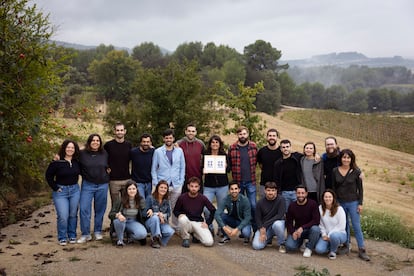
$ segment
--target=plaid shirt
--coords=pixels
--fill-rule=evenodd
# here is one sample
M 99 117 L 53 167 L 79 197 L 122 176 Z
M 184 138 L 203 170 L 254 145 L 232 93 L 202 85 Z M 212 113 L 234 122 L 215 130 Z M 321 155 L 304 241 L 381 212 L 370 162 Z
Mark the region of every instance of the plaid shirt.
M 228 153 L 229 159 L 229 168 L 231 169 L 232 173 L 232 179 L 235 181 L 240 182 L 241 180 L 241 167 L 240 152 L 238 143 L 236 142 L 230 146 Z M 251 177 L 251 181 L 253 185 L 256 185 L 256 176 L 257 154 L 257 147 L 255 143 L 249 140 L 248 145 L 248 154 L 250 163 Z

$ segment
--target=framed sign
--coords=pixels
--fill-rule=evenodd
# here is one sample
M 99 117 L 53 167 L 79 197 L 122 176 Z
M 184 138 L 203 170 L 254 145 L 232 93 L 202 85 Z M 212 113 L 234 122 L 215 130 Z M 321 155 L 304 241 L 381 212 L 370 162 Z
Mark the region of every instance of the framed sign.
M 224 155 L 205 155 L 204 158 L 204 173 L 206 174 L 210 173 L 225 174 L 226 172 L 226 156 Z

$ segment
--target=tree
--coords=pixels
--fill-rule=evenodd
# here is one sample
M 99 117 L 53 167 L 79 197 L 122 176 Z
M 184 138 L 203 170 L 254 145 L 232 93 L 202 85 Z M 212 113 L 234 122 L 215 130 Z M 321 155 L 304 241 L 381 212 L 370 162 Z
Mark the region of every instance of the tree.
M 203 50 L 203 46 L 201 42 L 191 42 L 189 43 L 184 43 L 178 46 L 174 53 L 173 53 L 172 57 L 177 59 L 180 63 L 182 63 L 186 61 L 194 61 L 192 60 L 199 62 L 202 55 Z
M 47 16 L 37 10 L 36 5 L 28 6 L 28 0 L 6 0 L 0 2 L 0 91 L 0 195 L 4 196 L 6 191 L 17 190 L 21 194 L 25 194 L 42 187 L 44 170 L 47 162 L 51 156 L 50 149 L 55 143 L 49 135 L 54 130 L 48 123 L 49 112 L 53 112 L 52 107 L 59 103 L 61 91 L 58 75 L 65 69 L 54 58 L 53 51 L 54 47 L 48 41 L 53 32 Z
M 287 69 L 286 65 L 282 67 L 278 66 L 278 61 L 281 56 L 281 51 L 277 50 L 278 49 L 272 47 L 271 43 L 261 40 L 257 40 L 254 44 L 250 44 L 244 48 L 244 53 L 245 59 L 249 68 L 256 71 L 269 70 L 275 71 L 282 68 Z
M 139 62 L 129 57 L 126 51 L 113 50 L 113 51 L 107 53 L 105 57 L 101 60 L 95 60 L 90 64 L 89 70 L 97 85 L 99 90 L 107 100 L 113 100 L 120 101 L 125 103 L 128 102 L 129 96 L 134 93 L 132 85 L 137 75 L 139 75 L 141 71 L 141 66 Z
M 257 94 L 263 91 L 264 87 L 262 82 L 255 84 L 254 87 L 245 87 L 241 81 L 238 88 L 239 88 L 238 93 L 234 93 L 227 88 L 225 88 L 225 95 L 219 98 L 220 103 L 230 108 L 229 116 L 235 123 L 233 127 L 224 129 L 226 134 L 235 133 L 238 126 L 246 126 L 249 130 L 250 139 L 254 141 L 259 145 L 265 144 L 266 142 L 262 132 L 266 127 L 266 122 L 261 119 L 259 115 L 252 115 L 256 111 L 256 107 L 254 104 Z
M 176 61 L 172 61 L 164 68 L 155 68 L 146 70 L 136 81 L 134 85 L 134 89 L 140 92 L 129 97 L 126 107 L 120 104 L 114 104 L 110 111 L 106 117 L 107 122 L 112 123 L 117 120 L 124 122 L 128 130 L 128 134 L 132 137 L 137 137 L 144 132 L 148 132 L 152 134 L 154 139 L 154 145 L 160 145 L 162 141 L 161 133 L 167 128 L 174 128 L 178 137 L 183 134 L 186 124 L 192 122 L 196 124 L 199 133 L 202 137 L 206 135 L 214 124 L 217 113 L 211 111 L 208 104 L 211 97 L 204 92 L 200 77 L 196 70 L 199 65 L 195 62 L 180 64 Z
M 154 68 L 158 66 L 164 66 L 164 58 L 162 53 L 160 47 L 151 42 L 145 42 L 138 45 L 140 46 L 135 46 L 132 51 L 132 58 L 133 58 L 141 62 L 143 67 L 146 68 Z
M 345 101 L 345 105 L 346 111 L 361 113 L 367 112 L 368 108 L 367 97 L 367 95 L 365 91 L 361 89 L 358 89 L 348 95 Z

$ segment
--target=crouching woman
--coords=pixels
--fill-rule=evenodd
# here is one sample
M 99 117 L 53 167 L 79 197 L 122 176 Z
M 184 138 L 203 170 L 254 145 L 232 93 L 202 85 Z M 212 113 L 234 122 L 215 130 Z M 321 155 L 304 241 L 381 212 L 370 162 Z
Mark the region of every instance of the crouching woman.
M 168 183 L 164 180 L 160 180 L 155 189 L 152 195 L 146 198 L 146 214 L 148 218 L 145 224 L 151 233 L 151 246 L 154 248 L 160 248 L 161 245 L 165 247 L 172 236 L 173 236 L 174 232 L 173 228 L 167 223 L 171 214 L 171 209 L 170 204 L 168 198 Z
M 327 189 L 322 195 L 322 203 L 319 207 L 320 217 L 320 224 L 321 236 L 319 240 L 316 245 L 315 250 L 318 254 L 324 254 L 329 252 L 328 257 L 330 259 L 336 259 L 336 252 L 340 244 L 345 243 L 347 238 L 346 225 L 346 216 L 345 212 L 342 207 L 338 203 L 335 194 L 333 190 Z
M 143 224 L 143 215 L 145 207 L 145 203 L 138 191 L 137 184 L 132 180 L 127 181 L 125 188 L 122 191 L 121 200 L 117 200 L 113 206 L 111 211 L 109 217 L 113 222 L 114 228 L 118 239 L 117 246 L 124 246 L 124 235 L 125 231 L 128 235 L 128 238 L 138 241 L 143 241 L 146 237 L 147 233 L 146 229 Z

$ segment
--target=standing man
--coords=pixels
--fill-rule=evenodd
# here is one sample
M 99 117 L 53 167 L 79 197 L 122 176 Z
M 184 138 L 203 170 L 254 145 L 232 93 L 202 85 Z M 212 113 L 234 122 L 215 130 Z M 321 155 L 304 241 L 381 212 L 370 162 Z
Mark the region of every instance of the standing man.
M 276 161 L 282 157 L 282 153 L 279 146 L 277 144 L 277 138 L 279 138 L 279 132 L 275 129 L 272 128 L 267 131 L 266 139 L 268 144 L 260 149 L 257 154 L 257 162 L 261 169 L 260 191 L 259 192 L 260 198 L 264 198 L 265 194 L 264 192 L 265 188 L 265 183 L 270 181 L 274 181 L 273 176 L 274 165 Z
M 169 186 L 171 210 L 174 208 L 178 198 L 181 194 L 183 183 L 184 185 L 185 169 L 185 161 L 182 149 L 174 146 L 174 132 L 171 128 L 164 131 L 163 136 L 164 145 L 156 149 L 153 154 L 151 174 L 152 176 L 152 183 L 154 188 L 160 180 L 166 180 Z M 171 225 L 173 228 L 177 228 L 177 217 L 172 215 Z
M 280 142 L 280 146 L 282 153 L 282 158 L 276 161 L 274 165 L 274 179 L 277 185 L 280 189 L 282 195 L 285 200 L 285 209 L 288 210 L 290 204 L 296 201 L 296 196 L 295 187 L 301 184 L 302 178 L 302 172 L 300 164 L 300 159 L 303 155 L 297 152 L 292 153 L 291 146 L 291 142 L 288 140 L 283 140 Z
M 188 191 L 180 196 L 177 201 L 173 212 L 176 217 L 178 217 L 178 226 L 182 239 L 183 239 L 182 246 L 186 248 L 190 247 L 190 234 L 193 233 L 194 237 L 200 241 L 204 246 L 212 246 L 214 242 L 213 237 L 208 227 L 208 225 L 212 223 L 216 209 L 205 195 L 199 193 L 201 185 L 200 180 L 196 177 L 191 177 L 188 182 Z M 205 207 L 211 212 L 208 221 L 205 221 L 202 215 Z
M 326 190 L 327 188 L 332 189 L 332 177 L 333 169 L 339 166 L 340 162 L 339 156 L 340 152 L 340 149 L 338 145 L 337 146 L 337 141 L 335 137 L 331 136 L 330 136 L 326 138 L 325 139 L 325 145 L 326 151 L 322 156 L 323 163 L 324 167 L 325 185 Z
M 112 205 L 120 197 L 120 193 L 123 188 L 131 177 L 129 167 L 130 158 L 129 155 L 132 145 L 131 143 L 125 140 L 125 136 L 127 132 L 123 123 L 116 123 L 114 127 L 114 132 L 115 138 L 112 140 L 105 143 L 104 148 L 108 154 L 108 160 L 110 181 L 109 182 L 110 194 Z
M 199 178 L 201 181 L 202 177 L 202 165 L 201 167 L 202 154 L 205 148 L 204 142 L 196 137 L 197 131 L 195 124 L 190 123 L 186 125 L 185 133 L 185 137 L 184 137 L 176 142 L 182 149 L 184 153 L 185 161 L 186 165 L 185 172 L 185 183 L 187 183 L 190 178 L 194 176 Z M 187 192 L 187 185 L 183 185 L 183 193 Z
M 152 178 L 151 174 L 152 162 L 153 155 L 155 150 L 152 146 L 152 137 L 149 133 L 145 133 L 140 136 L 140 143 L 139 147 L 133 148 L 130 152 L 130 158 L 132 162 L 132 171 L 131 176 L 133 180 L 137 183 L 140 196 L 145 200 L 149 196 L 151 195 L 152 189 Z
M 231 145 L 228 152 L 229 160 L 229 167 L 232 172 L 232 180 L 240 183 L 241 193 L 242 194 L 246 193 L 251 206 L 253 232 L 256 231 L 256 225 L 254 221 L 256 204 L 256 176 L 257 154 L 257 147 L 255 143 L 249 140 L 249 132 L 246 126 L 240 126 L 237 130 L 238 141 Z
M 215 217 L 217 223 L 219 227 L 222 231 L 224 236 L 219 242 L 219 246 L 229 242 L 231 237 L 237 237 L 240 233 L 244 239 L 244 245 L 248 245 L 251 234 L 251 209 L 249 201 L 244 195 L 240 194 L 240 188 L 237 182 L 234 181 L 229 184 L 229 193 L 225 199 L 218 207 Z M 225 209 L 228 213 L 223 213 Z
M 320 215 L 318 205 L 315 201 L 307 198 L 307 188 L 304 186 L 298 186 L 296 189 L 296 194 L 297 200 L 290 205 L 286 217 L 286 224 L 288 236 L 286 243 L 286 247 L 288 251 L 296 251 L 302 244 L 304 239 L 308 239 L 305 250 L 303 254 L 304 257 L 311 257 L 312 251 L 318 241 L 320 234 L 320 230 L 319 226 L 320 220 Z
M 257 204 L 256 213 L 256 221 L 258 229 L 256 232 L 252 244 L 254 250 L 262 250 L 272 240 L 273 236 L 277 236 L 279 247 L 279 253 L 286 253 L 285 242 L 285 202 L 282 196 L 278 195 L 277 187 L 275 182 L 267 182 L 265 185 L 265 197 L 261 199 Z

